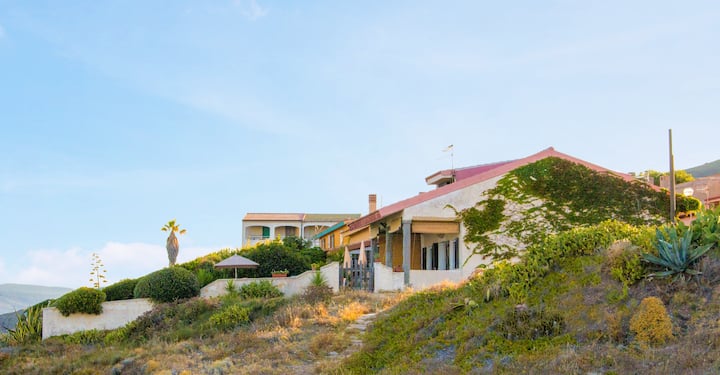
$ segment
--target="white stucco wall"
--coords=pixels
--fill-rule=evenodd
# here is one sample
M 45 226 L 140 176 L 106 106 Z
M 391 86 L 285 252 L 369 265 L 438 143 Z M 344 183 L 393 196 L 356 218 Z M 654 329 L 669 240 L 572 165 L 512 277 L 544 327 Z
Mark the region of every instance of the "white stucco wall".
M 401 272 L 393 272 L 392 268 L 384 265 L 378 262 L 374 262 L 375 282 L 375 292 L 391 291 L 402 290 L 404 287 L 404 274 Z
M 42 338 L 45 339 L 49 337 L 72 333 L 84 330 L 108 330 L 121 327 L 132 321 L 153 308 L 152 302 L 148 299 L 133 299 L 129 300 L 113 301 L 102 303 L 103 311 L 101 315 L 81 314 L 72 314 L 67 317 L 62 316 L 57 308 L 51 307 L 43 309 L 43 317 Z
M 219 279 L 207 285 L 201 289 L 201 296 L 207 298 L 220 296 L 227 293 L 225 289 L 227 285 L 228 281 L 232 280 L 236 288 L 249 283 L 265 280 L 269 281 L 284 293 L 285 297 L 303 293 L 304 289 L 310 284 L 313 276 L 316 271 L 307 271 L 299 275 L 280 278 L 252 278 L 230 279 Z M 329 286 L 336 292 L 339 290 L 339 266 L 338 262 L 333 262 L 324 266 L 319 270 L 325 278 Z
M 451 282 L 456 283 L 461 281 L 468 276 L 464 276 L 462 269 L 458 269 L 454 270 L 445 270 L 441 271 L 435 270 L 411 270 L 410 275 L 410 286 L 415 290 L 422 290 L 444 282 Z
M 458 211 L 474 206 L 478 202 L 486 199 L 484 192 L 497 186 L 497 182 L 504 176 L 499 176 L 492 179 L 466 187 L 439 197 L 429 200 L 407 208 L 403 212 L 402 220 L 411 220 L 415 217 L 433 217 L 456 218 L 456 213 L 446 205 L 452 205 Z M 459 281 L 470 277 L 480 264 L 488 264 L 489 260 L 483 258 L 478 255 L 472 256 L 472 250 L 468 248 L 463 239 L 466 233 L 465 227 L 461 223 L 459 236 L 460 270 L 460 276 L 452 275 L 450 281 Z M 437 280 L 434 284 L 443 281 L 437 279 L 441 277 L 433 272 L 458 272 L 456 271 L 412 271 L 411 273 L 411 283 L 414 288 L 419 288 L 423 285 L 431 286 L 432 280 Z M 417 274 L 413 280 L 413 273 Z M 460 279 L 454 280 L 455 276 Z

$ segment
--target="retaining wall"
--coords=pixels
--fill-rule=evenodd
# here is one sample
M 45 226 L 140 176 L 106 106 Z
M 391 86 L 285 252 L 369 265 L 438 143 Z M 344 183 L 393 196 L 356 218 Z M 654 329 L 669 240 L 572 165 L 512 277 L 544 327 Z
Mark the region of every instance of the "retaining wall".
M 43 319 L 42 336 L 43 340 L 49 337 L 72 333 L 84 330 L 108 330 L 121 327 L 132 321 L 153 308 L 152 302 L 148 299 L 133 299 L 129 300 L 112 301 L 102 303 L 103 309 L 103 313 L 99 315 L 84 314 L 77 313 L 64 317 L 57 308 L 51 307 L 43 309 Z
M 306 287 L 310 285 L 312 279 L 316 271 L 307 271 L 299 275 L 276 278 L 251 278 L 229 279 L 218 279 L 207 285 L 201 289 L 201 296 L 207 298 L 220 296 L 227 293 L 226 288 L 228 282 L 231 280 L 237 289 L 243 285 L 264 280 L 270 281 L 274 285 L 287 296 L 290 296 L 302 293 Z M 332 262 L 320 268 L 319 272 L 321 272 L 330 287 L 336 292 L 339 290 L 339 266 L 338 262 Z

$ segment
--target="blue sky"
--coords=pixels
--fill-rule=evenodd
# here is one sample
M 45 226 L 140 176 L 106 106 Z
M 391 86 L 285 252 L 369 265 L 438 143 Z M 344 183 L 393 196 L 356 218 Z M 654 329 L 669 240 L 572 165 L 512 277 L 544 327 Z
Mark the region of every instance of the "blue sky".
M 189 233 L 181 238 L 180 261 L 241 242 L 241 220 L 246 212 L 367 212 L 367 193 L 377 193 L 384 206 L 429 189 L 423 177 L 451 165 L 445 146 L 454 144 L 454 163 L 459 166 L 520 158 L 549 147 L 618 171 L 667 170 L 667 129 L 673 128 L 677 168 L 686 168 L 719 159 L 720 75 L 720 4 L 714 1 L 453 1 L 301 2 L 250 0 L 220 1 L 0 1 L 0 281 L 76 287 L 86 285 L 93 251 L 105 261 L 110 281 L 140 276 L 167 264 L 161 225 L 175 217 Z

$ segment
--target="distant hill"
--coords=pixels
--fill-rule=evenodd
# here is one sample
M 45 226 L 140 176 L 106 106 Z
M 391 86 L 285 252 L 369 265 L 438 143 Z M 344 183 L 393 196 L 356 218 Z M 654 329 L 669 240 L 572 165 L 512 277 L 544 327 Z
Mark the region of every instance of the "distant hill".
M 0 314 L 0 334 L 7 332 L 6 327 L 12 329 L 16 326 L 17 322 L 17 314 L 22 314 L 22 309 L 21 311 L 8 313 L 4 314 Z
M 689 173 L 694 177 L 697 178 L 705 177 L 720 173 L 720 159 L 715 161 L 711 162 L 698 166 L 687 169 L 685 170 Z
M 72 289 L 60 287 L 52 287 L 18 284 L 0 284 L 0 314 L 10 313 L 30 306 L 47 299 L 54 299 L 70 291 Z

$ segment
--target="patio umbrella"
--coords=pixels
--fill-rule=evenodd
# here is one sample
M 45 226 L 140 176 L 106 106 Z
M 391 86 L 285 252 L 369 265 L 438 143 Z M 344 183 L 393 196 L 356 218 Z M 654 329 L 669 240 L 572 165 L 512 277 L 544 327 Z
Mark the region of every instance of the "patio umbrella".
M 364 241 L 362 241 L 361 244 L 360 248 L 359 261 L 358 259 L 359 264 L 363 267 L 366 266 L 367 262 L 367 257 L 366 255 Z
M 345 248 L 343 265 L 344 268 L 350 268 L 351 266 L 351 258 L 348 247 L 346 245 Z
M 215 264 L 215 268 L 235 268 L 235 278 L 237 278 L 237 268 L 258 268 L 259 264 L 247 258 L 243 257 L 239 255 L 234 255 L 228 258 L 227 258 L 222 261 Z

